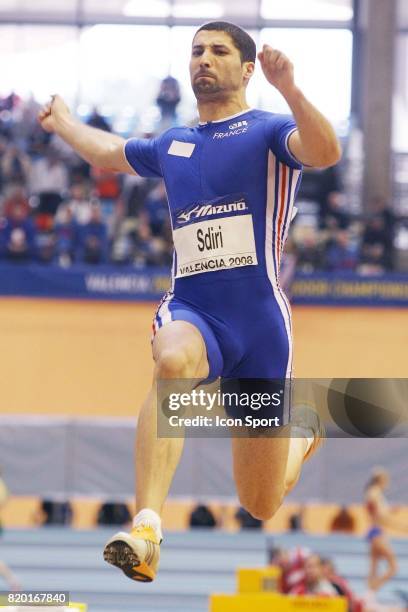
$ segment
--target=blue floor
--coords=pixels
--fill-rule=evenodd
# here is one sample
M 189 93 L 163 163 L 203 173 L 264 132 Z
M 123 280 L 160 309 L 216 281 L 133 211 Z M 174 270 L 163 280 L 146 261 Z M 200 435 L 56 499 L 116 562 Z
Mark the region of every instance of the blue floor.
M 334 559 L 340 573 L 348 579 L 357 593 L 364 593 L 367 570 L 367 546 L 365 540 L 343 536 L 324 537 L 300 535 L 271 536 L 260 533 L 248 533 L 230 534 L 219 532 L 167 533 L 162 547 L 162 557 L 158 578 L 154 583 L 145 585 L 137 584 L 125 578 L 120 571 L 106 564 L 102 558 L 103 545 L 114 530 L 77 531 L 49 528 L 38 530 L 8 530 L 0 541 L 0 558 L 11 566 L 26 590 L 67 590 L 71 592 L 71 599 L 88 603 L 90 612 L 160 612 L 165 611 L 208 612 L 208 595 L 213 592 L 235 592 L 235 570 L 239 567 L 263 566 L 266 561 L 266 541 L 272 537 L 275 545 L 286 547 L 305 546 L 316 552 Z M 380 599 L 385 603 L 397 602 L 394 590 L 408 590 L 408 540 L 396 540 L 392 543 L 399 558 L 399 575 L 382 590 Z

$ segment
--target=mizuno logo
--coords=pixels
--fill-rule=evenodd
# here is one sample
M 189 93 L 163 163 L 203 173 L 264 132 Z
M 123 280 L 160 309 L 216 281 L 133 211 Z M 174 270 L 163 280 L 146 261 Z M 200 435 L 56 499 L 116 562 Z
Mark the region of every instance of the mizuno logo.
M 201 217 L 212 216 L 231 212 L 235 212 L 248 210 L 245 201 L 239 201 L 231 203 L 218 205 L 207 204 L 203 205 L 198 205 L 189 211 L 179 214 L 176 220 L 180 223 L 187 223 L 194 219 Z
M 230 125 L 229 128 L 230 130 L 234 130 L 241 127 L 249 125 L 247 121 L 241 121 Z

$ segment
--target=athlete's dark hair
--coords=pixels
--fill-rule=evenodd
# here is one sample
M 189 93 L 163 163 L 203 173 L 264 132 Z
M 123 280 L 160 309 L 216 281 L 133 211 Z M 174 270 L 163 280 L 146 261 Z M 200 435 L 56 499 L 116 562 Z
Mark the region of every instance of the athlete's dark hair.
M 241 62 L 255 62 L 256 58 L 256 44 L 249 34 L 237 25 L 223 21 L 213 21 L 205 24 L 198 29 L 196 34 L 201 31 L 219 31 L 227 33 L 233 41 L 235 47 L 239 50 L 241 57 Z
M 380 483 L 381 475 L 379 474 L 375 475 L 373 475 L 368 482 L 365 487 L 365 490 L 367 490 L 372 487 L 377 485 Z
M 365 490 L 369 489 L 370 487 L 375 486 L 379 484 L 383 476 L 387 476 L 388 475 L 387 471 L 382 468 L 379 468 L 374 470 L 372 474 L 370 479 L 366 485 Z

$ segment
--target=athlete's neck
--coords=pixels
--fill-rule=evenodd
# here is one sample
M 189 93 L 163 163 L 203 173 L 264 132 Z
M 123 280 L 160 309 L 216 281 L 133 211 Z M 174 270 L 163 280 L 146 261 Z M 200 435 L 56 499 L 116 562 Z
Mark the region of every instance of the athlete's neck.
M 245 99 L 222 101 L 209 101 L 199 100 L 197 104 L 200 122 L 203 123 L 213 121 L 218 121 L 238 114 L 250 109 L 250 108 Z

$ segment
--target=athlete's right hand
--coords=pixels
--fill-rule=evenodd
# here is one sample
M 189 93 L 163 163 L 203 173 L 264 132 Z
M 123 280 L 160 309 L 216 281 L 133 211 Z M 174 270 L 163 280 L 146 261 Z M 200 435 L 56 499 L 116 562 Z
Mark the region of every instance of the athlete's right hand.
M 52 101 L 44 105 L 38 115 L 38 120 L 45 131 L 52 133 L 58 131 L 58 126 L 62 124 L 64 120 L 68 119 L 72 116 L 68 107 L 59 95 L 53 95 L 51 100 Z

